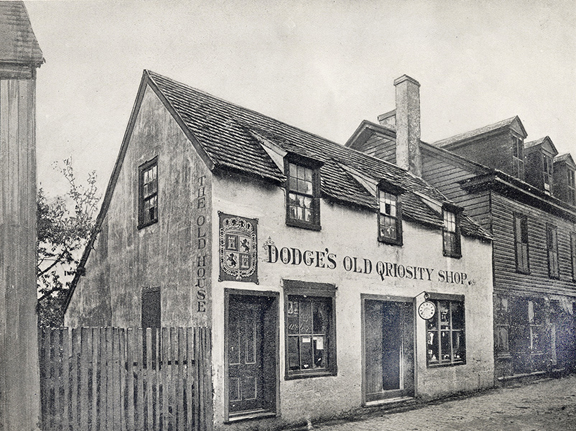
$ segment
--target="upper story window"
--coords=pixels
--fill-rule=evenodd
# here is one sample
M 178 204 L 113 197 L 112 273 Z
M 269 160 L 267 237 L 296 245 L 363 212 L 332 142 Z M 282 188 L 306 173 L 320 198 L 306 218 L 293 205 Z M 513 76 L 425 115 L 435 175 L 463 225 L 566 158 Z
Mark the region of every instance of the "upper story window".
M 459 212 L 448 208 L 443 208 L 443 252 L 444 256 L 459 258 L 461 257 L 461 243 L 459 221 Z
M 145 163 L 139 167 L 139 201 L 138 228 L 142 228 L 158 221 L 158 168 L 157 157 Z
M 548 253 L 549 275 L 550 278 L 559 278 L 558 246 L 558 235 L 557 228 L 551 225 L 547 225 L 547 249 Z
M 542 154 L 543 162 L 543 179 L 544 189 L 549 195 L 552 191 L 553 169 L 553 162 L 552 157 L 546 154 Z
M 567 169 L 567 194 L 568 202 L 573 205 L 576 205 L 576 191 L 575 176 L 575 172 L 571 169 Z
M 516 266 L 517 271 L 523 273 L 529 273 L 528 237 L 528 220 L 527 216 L 520 214 L 514 214 L 514 232 L 515 244 Z
M 320 190 L 319 165 L 314 166 L 308 163 L 298 163 L 291 161 L 286 161 L 287 188 L 286 215 L 286 222 L 288 225 L 306 228 L 316 230 L 320 230 L 320 211 L 319 204 Z
M 380 188 L 378 189 L 379 203 L 378 230 L 378 239 L 383 242 L 391 244 L 402 245 L 402 226 L 401 207 L 398 194 L 391 191 Z
M 513 171 L 515 176 L 520 179 L 524 179 L 524 161 L 523 140 L 515 136 L 512 136 L 513 146 Z
M 570 233 L 571 247 L 571 251 L 572 271 L 572 277 L 573 281 L 576 281 L 576 232 L 572 232 Z

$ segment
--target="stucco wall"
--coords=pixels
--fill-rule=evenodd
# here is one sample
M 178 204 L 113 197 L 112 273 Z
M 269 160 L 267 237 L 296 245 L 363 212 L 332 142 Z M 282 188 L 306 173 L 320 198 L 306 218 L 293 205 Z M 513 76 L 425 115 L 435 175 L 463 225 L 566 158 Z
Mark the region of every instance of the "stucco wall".
M 86 276 L 81 278 L 66 315 L 66 324 L 70 326 L 98 326 L 137 327 L 141 326 L 141 292 L 144 287 L 161 287 L 161 325 L 166 326 L 207 325 L 209 308 L 199 312 L 196 283 L 198 256 L 210 247 L 209 234 L 200 248 L 198 243 L 199 228 L 210 230 L 210 172 L 176 122 L 152 90 L 147 87 L 138 111 L 120 173 L 105 221 L 86 266 Z M 158 156 L 159 222 L 138 230 L 138 166 Z M 204 284 L 205 301 L 209 300 L 209 279 Z M 202 226 L 198 226 L 198 216 L 203 216 Z M 204 262 L 209 267 L 209 254 Z
M 258 219 L 259 284 L 239 282 L 214 282 L 213 297 L 213 351 L 215 403 L 214 415 L 217 425 L 223 422 L 225 397 L 224 334 L 224 293 L 226 288 L 280 292 L 279 315 L 280 334 L 279 369 L 279 423 L 299 421 L 305 418 L 325 417 L 359 407 L 362 403 L 362 387 L 361 294 L 416 298 L 415 307 L 424 300 L 423 291 L 465 295 L 467 364 L 440 368 L 426 368 L 425 321 L 415 315 L 415 383 L 417 396 L 432 397 L 453 392 L 493 386 L 492 297 L 491 248 L 489 243 L 462 237 L 462 259 L 445 258 L 442 254 L 442 236 L 440 230 L 432 230 L 404 221 L 404 245 L 400 247 L 378 243 L 376 214 L 321 201 L 321 232 L 285 226 L 284 190 L 278 187 L 264 186 L 235 177 L 214 178 L 213 219 L 217 218 L 217 211 Z M 337 376 L 285 380 L 284 309 L 281 283 L 282 278 L 336 284 L 336 298 Z M 388 277 L 383 280 L 374 270 L 370 274 L 346 271 L 343 265 L 344 256 L 370 259 L 375 267 L 377 261 L 432 268 L 431 281 Z M 278 247 L 294 247 L 301 250 L 328 251 L 335 254 L 337 266 L 333 269 L 269 262 L 262 244 L 269 239 Z M 458 284 L 439 281 L 439 270 L 467 273 L 467 283 Z M 218 268 L 215 264 L 212 279 L 218 280 Z M 214 240 L 212 251 L 217 256 L 218 249 Z M 215 225 L 212 233 L 217 238 L 218 232 Z M 246 428 L 247 424 L 237 424 L 238 428 Z

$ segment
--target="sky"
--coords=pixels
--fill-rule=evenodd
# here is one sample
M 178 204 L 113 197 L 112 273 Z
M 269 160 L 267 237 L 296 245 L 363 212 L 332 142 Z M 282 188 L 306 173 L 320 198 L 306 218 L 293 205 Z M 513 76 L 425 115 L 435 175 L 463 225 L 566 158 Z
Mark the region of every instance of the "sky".
M 97 171 L 99 188 L 104 192 L 118 153 L 144 69 L 148 69 L 344 145 L 363 119 L 375 121 L 378 115 L 394 109 L 394 80 L 405 73 L 420 82 L 422 140 L 432 142 L 519 115 L 531 141 L 548 135 L 560 153 L 572 152 L 576 159 L 576 3 L 572 0 L 459 0 L 269 1 L 259 0 L 213 1 L 175 0 L 159 1 L 25 0 L 33 28 L 46 60 L 37 75 L 37 135 L 38 183 L 52 196 L 66 191 L 66 182 L 52 166 L 71 156 L 78 180 L 84 181 L 91 170 Z

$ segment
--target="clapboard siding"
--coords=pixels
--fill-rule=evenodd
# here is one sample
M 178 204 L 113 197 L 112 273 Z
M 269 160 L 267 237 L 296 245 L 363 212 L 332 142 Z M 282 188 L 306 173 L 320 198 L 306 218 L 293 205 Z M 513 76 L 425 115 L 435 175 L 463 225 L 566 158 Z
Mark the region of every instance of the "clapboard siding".
M 560 294 L 576 296 L 576 282 L 573 281 L 570 242 L 570 232 L 576 231 L 575 225 L 534 207 L 511 200 L 493 191 L 492 198 L 492 209 L 494 236 L 493 246 L 494 256 L 494 284 L 495 291 L 503 292 L 512 290 L 546 294 Z M 530 274 L 521 274 L 516 271 L 516 265 L 514 243 L 514 212 L 525 214 L 528 218 L 528 238 Z M 548 269 L 548 258 L 546 236 L 546 227 L 548 223 L 555 225 L 558 229 L 558 253 L 560 273 L 560 279 L 550 279 Z
M 358 148 L 358 150 L 364 153 L 369 155 L 394 164 L 396 163 L 396 146 L 394 141 L 389 138 L 386 138 L 377 134 L 373 134 L 363 145 Z

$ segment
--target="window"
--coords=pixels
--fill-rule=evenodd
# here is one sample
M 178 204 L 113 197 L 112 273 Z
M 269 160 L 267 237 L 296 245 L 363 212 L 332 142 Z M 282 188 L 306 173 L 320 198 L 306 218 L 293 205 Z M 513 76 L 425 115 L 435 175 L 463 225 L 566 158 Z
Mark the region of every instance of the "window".
M 516 177 L 520 179 L 524 179 L 524 164 L 523 145 L 523 141 L 519 138 L 515 136 L 512 136 L 513 144 L 513 173 Z
M 514 231 L 515 243 L 516 265 L 517 271 L 523 273 L 529 273 L 528 241 L 528 221 L 527 216 L 519 214 L 514 214 Z
M 542 154 L 543 160 L 543 179 L 544 189 L 549 195 L 552 190 L 553 168 L 553 162 L 551 157 L 545 154 Z
M 286 222 L 288 225 L 307 228 L 316 230 L 320 230 L 319 197 L 319 171 L 318 167 L 302 165 L 288 161 L 286 171 L 288 189 L 287 192 L 287 218 Z
M 576 205 L 576 194 L 575 175 L 574 171 L 571 169 L 567 169 L 567 177 L 568 175 L 567 184 L 567 193 L 568 203 L 573 204 L 571 205 Z
M 139 167 L 139 208 L 138 227 L 142 228 L 158 221 L 158 171 L 157 158 L 154 159 L 144 164 Z
M 452 210 L 445 208 L 443 210 L 443 252 L 444 256 L 459 258 L 461 257 L 461 251 L 459 221 L 459 214 Z
M 549 276 L 551 278 L 559 278 L 558 246 L 558 235 L 556 227 L 551 225 L 547 225 L 547 248 L 548 254 Z
M 436 312 L 434 316 L 427 321 L 427 362 L 428 366 L 435 366 L 464 364 L 466 360 L 464 305 L 463 299 L 459 300 L 443 299 L 429 299 L 436 304 Z
M 289 280 L 284 280 L 285 295 L 286 349 L 286 378 L 302 378 L 336 374 L 335 322 L 333 313 L 335 289 L 334 285 L 319 283 L 307 283 Z
M 496 295 L 495 298 L 494 317 L 496 329 L 495 338 L 495 351 L 498 357 L 510 357 L 510 344 L 509 340 L 510 334 L 510 315 L 509 300 L 506 296 Z
M 510 348 L 510 352 L 513 358 L 513 373 L 516 374 L 528 373 L 545 370 L 549 363 L 549 357 L 545 352 L 550 349 L 549 340 L 549 331 L 546 324 L 546 307 L 543 299 L 529 299 L 525 298 L 511 297 L 509 301 L 510 336 L 509 340 Z
M 400 207 L 400 203 L 397 195 L 388 192 L 383 190 L 379 190 L 379 215 L 378 220 L 379 240 L 387 243 L 401 245 L 402 243 L 402 225 Z
M 576 232 L 571 232 L 570 236 L 571 242 L 571 251 L 572 271 L 572 277 L 573 281 L 576 281 Z

